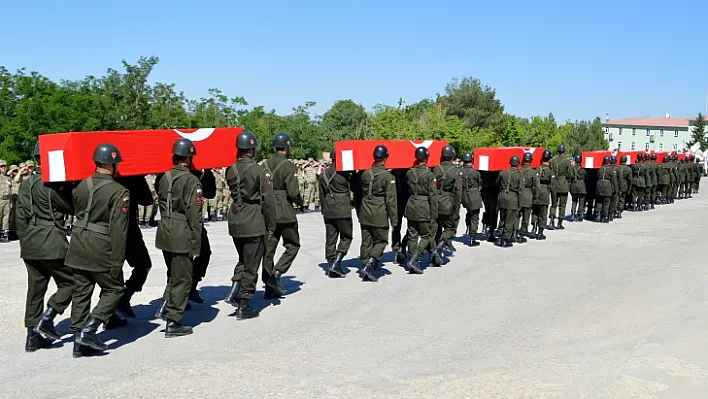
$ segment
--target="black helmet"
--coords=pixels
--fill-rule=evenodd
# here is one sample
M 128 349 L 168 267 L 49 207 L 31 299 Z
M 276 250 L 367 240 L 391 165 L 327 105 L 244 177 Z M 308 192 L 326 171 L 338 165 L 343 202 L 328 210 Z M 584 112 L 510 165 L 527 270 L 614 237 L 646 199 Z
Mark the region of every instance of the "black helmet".
M 612 155 L 610 158 L 610 160 L 612 164 L 616 164 L 617 163 L 617 159 L 615 155 Z
M 557 147 L 558 154 L 559 153 L 564 153 L 566 152 L 566 148 L 565 145 L 562 144 Z
M 623 155 L 622 157 L 621 155 L 620 161 L 622 164 L 626 164 L 628 159 L 629 158 L 625 155 Z
M 669 155 L 665 155 L 663 158 L 663 162 L 667 162 L 671 160 L 671 156 Z
M 656 153 L 652 153 L 654 154 L 651 154 L 651 160 L 657 160 L 658 157 Z
M 426 147 L 417 147 L 415 151 L 415 159 L 418 161 L 423 161 L 428 159 L 429 157 L 429 153 Z
M 389 155 L 387 147 L 383 146 L 384 145 L 380 145 L 375 148 L 373 152 L 373 156 L 376 161 L 379 161 L 387 159 Z
M 546 149 L 543 153 L 542 156 L 542 160 L 544 161 L 548 161 L 552 158 L 552 154 L 550 150 Z
M 103 164 L 114 165 L 122 161 L 122 157 L 117 147 L 112 144 L 101 144 L 96 147 L 93 158 L 94 162 Z
M 611 157 L 609 156 L 604 156 L 603 161 L 603 165 L 606 165 L 611 163 Z
M 524 164 L 528 164 L 532 162 L 533 161 L 533 157 L 532 153 L 528 152 L 525 152 L 523 158 L 523 162 Z
M 274 136 L 273 143 L 273 147 L 276 149 L 281 150 L 286 149 L 291 147 L 292 143 L 291 137 L 288 134 L 280 132 Z
M 454 159 L 456 155 L 456 151 L 454 147 L 450 145 L 447 145 L 443 147 L 441 154 L 441 158 L 444 160 L 449 160 Z
M 335 162 L 336 158 L 336 153 L 335 148 L 332 148 L 330 151 L 330 158 L 331 162 Z
M 473 162 L 473 156 L 470 152 L 463 154 L 462 159 L 461 157 L 462 162 L 467 162 L 465 163 Z
M 196 149 L 192 141 L 188 139 L 184 138 L 179 138 L 181 139 L 176 140 L 173 146 L 172 150 L 172 154 L 185 157 L 191 157 L 197 155 Z
M 643 155 L 642 153 L 638 153 L 636 159 L 638 161 L 642 161 L 643 159 Z
M 520 160 L 518 156 L 515 155 L 510 158 L 510 165 L 513 167 L 515 167 L 519 166 L 520 162 Z
M 577 154 L 576 153 L 573 157 L 574 162 L 579 163 L 580 163 L 582 159 L 581 155 Z
M 39 141 L 37 141 L 34 148 L 34 157 L 36 158 L 40 157 L 40 152 Z
M 254 134 L 248 131 L 245 131 L 240 133 L 237 137 L 236 144 L 236 148 L 242 150 L 248 150 L 257 148 L 258 142 Z

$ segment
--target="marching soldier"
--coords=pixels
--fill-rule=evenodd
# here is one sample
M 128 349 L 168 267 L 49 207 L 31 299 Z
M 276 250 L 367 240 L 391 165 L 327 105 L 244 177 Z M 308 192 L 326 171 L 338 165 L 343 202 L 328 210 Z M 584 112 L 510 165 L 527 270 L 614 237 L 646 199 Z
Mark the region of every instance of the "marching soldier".
M 584 220 L 585 212 L 585 204 L 587 192 L 586 181 L 586 171 L 582 166 L 582 155 L 576 154 L 574 158 L 570 176 L 571 183 L 570 192 L 572 197 L 571 212 L 571 221 L 576 221 L 581 222 Z
M 515 230 L 517 222 L 519 207 L 519 194 L 524 186 L 524 179 L 519 167 L 520 161 L 518 156 L 512 156 L 510 160 L 510 168 L 500 172 L 497 180 L 500 190 L 498 202 L 498 206 L 500 210 L 500 227 L 499 225 L 500 239 L 494 244 L 504 248 L 513 246 L 512 240 L 516 237 Z M 527 241 L 522 237 L 517 242 L 522 243 Z
M 74 288 L 71 317 L 73 331 L 84 325 L 75 336 L 73 357 L 78 357 L 95 352 L 107 351 L 107 347 L 97 335 L 97 330 L 101 324 L 107 323 L 116 310 L 124 291 L 124 284 L 122 268 L 125 261 L 127 237 L 130 215 L 130 198 L 129 191 L 113 179 L 122 158 L 118 148 L 111 144 L 102 144 L 96 148 L 93 159 L 96 166 L 96 172 L 90 177 L 82 181 L 73 191 L 73 202 L 76 213 L 76 220 L 65 263 L 73 269 Z M 91 299 L 96 283 L 101 289 L 99 301 L 90 313 Z
M 657 153 L 651 153 L 649 164 L 650 168 L 650 174 L 652 182 L 650 195 L 649 202 L 650 209 L 655 209 L 656 198 L 657 194 L 658 184 L 658 168 L 659 166 L 657 162 Z
M 687 179 L 688 181 L 686 162 L 686 158 L 680 160 L 679 169 L 678 167 L 680 185 L 678 198 L 681 199 L 688 198 L 687 187 Z
M 686 191 L 687 198 L 692 198 L 692 187 L 694 180 L 695 169 L 693 165 L 693 155 L 689 153 L 686 157 L 685 169 L 686 171 L 686 188 L 685 193 Z
M 25 351 L 32 352 L 50 345 L 52 341 L 61 339 L 55 328 L 53 321 L 57 314 L 63 314 L 71 302 L 74 285 L 71 267 L 65 266 L 65 259 L 69 244 L 60 222 L 66 214 L 74 213 L 71 198 L 71 187 L 66 183 L 43 183 L 41 173 L 30 177 L 19 191 L 16 214 L 17 230 L 20 240 L 20 256 L 24 261 L 28 275 L 27 297 L 24 322 L 27 332 Z M 44 300 L 51 277 L 57 286 L 57 292 L 50 297 L 44 311 Z M 37 141 L 33 152 L 39 166 L 39 144 Z
M 702 164 L 700 163 L 698 159 L 695 159 L 695 163 L 694 165 L 695 169 L 694 178 L 693 192 L 698 193 L 699 188 L 701 179 L 704 173 L 704 169 Z
M 641 211 L 644 207 L 644 196 L 646 184 L 646 169 L 643 160 L 643 154 L 639 153 L 636 157 L 636 161 L 632 168 L 633 178 L 632 185 L 633 195 L 632 193 L 633 203 L 633 211 Z
M 438 188 L 435 174 L 426 167 L 429 157 L 429 153 L 426 147 L 418 147 L 415 151 L 416 165 L 406 173 L 406 180 L 408 187 L 409 197 L 405 211 L 407 222 L 409 239 L 408 244 L 411 255 L 408 264 L 408 271 L 412 274 L 422 274 L 423 272 L 419 262 L 422 255 L 428 250 L 430 251 L 431 265 L 438 267 L 442 265 L 443 261 L 435 245 L 436 221 L 440 220 L 438 215 L 440 202 Z M 442 153 L 445 154 L 445 148 Z
M 239 257 L 239 261 L 234 271 L 231 290 L 225 299 L 226 302 L 237 308 L 236 318 L 240 320 L 258 317 L 259 312 L 251 308 L 249 303 L 256 290 L 258 278 L 258 268 L 265 251 L 265 243 L 266 237 L 274 241 L 273 235 L 277 228 L 276 216 L 279 211 L 276 208 L 276 201 L 273 191 L 272 175 L 267 169 L 253 161 L 258 145 L 255 135 L 247 131 L 239 134 L 236 142 L 238 159 L 227 171 L 225 175 L 233 200 L 228 217 L 229 234 L 232 238 Z M 290 203 L 282 202 L 281 207 L 294 210 Z M 290 163 L 287 167 L 293 179 L 294 166 Z M 285 154 L 281 154 L 279 165 L 284 164 Z M 284 142 L 278 141 L 276 147 L 282 146 Z
M 264 297 L 268 299 L 282 298 L 287 292 L 281 282 L 281 276 L 288 272 L 300 248 L 300 241 L 297 217 L 293 205 L 301 206 L 303 201 L 298 189 L 297 168 L 288 158 L 292 142 L 290 135 L 283 133 L 277 133 L 274 138 L 273 143 L 276 153 L 263 165 L 272 178 L 273 191 L 275 198 L 275 218 L 277 223 L 272 237 L 268 238 L 265 245 L 265 253 L 263 261 L 262 279 L 266 286 Z M 274 262 L 277 246 L 282 237 L 285 250 L 276 264 Z
M 210 259 L 212 253 L 207 231 L 203 224 L 202 225 L 200 252 L 198 256 L 193 261 L 193 276 L 189 296 L 189 300 L 202 305 L 205 301 L 201 298 L 197 289 L 198 283 L 205 277 Z M 205 201 L 214 199 L 217 195 L 216 181 L 216 177 L 211 169 L 206 169 L 202 171 L 196 170 L 190 171 L 193 175 L 199 178 L 201 184 L 202 196 Z
M 467 210 L 465 218 L 466 228 L 466 234 L 469 238 L 469 245 L 473 247 L 479 246 L 479 242 L 475 240 L 479 224 L 479 216 L 482 205 L 481 191 L 482 183 L 482 179 L 480 173 L 473 168 L 473 155 L 470 153 L 465 153 L 462 157 L 463 166 L 461 170 L 463 174 L 464 182 L 462 194 L 462 205 Z
M 610 205 L 614 191 L 619 191 L 616 172 L 611 163 L 611 157 L 606 155 L 603 159 L 603 165 L 598 171 L 598 178 L 596 188 L 596 202 L 595 200 L 596 210 L 595 221 L 600 222 L 609 223 L 610 219 Z
M 220 194 L 214 196 L 214 198 L 208 200 L 210 211 L 209 217 L 211 221 L 215 222 L 223 220 L 223 216 L 220 211 L 222 207 L 222 202 L 223 198 L 221 194 L 222 194 L 224 183 L 224 177 L 220 174 L 220 169 L 212 170 L 215 180 L 215 190 Z
M 657 164 L 658 176 L 658 188 L 657 194 L 660 200 L 665 203 L 668 203 L 668 187 L 670 183 L 670 155 L 665 155 L 662 160 L 663 164 Z
M 533 205 L 533 200 L 537 193 L 538 189 L 535 177 L 536 172 L 531 166 L 533 159 L 532 153 L 526 152 L 523 157 L 523 162 L 520 170 L 523 178 L 524 178 L 524 185 L 519 195 L 519 208 L 520 228 L 518 231 L 517 240 L 523 236 L 530 237 L 529 228 L 529 222 L 531 217 Z
M 372 167 L 363 173 L 361 177 L 361 203 L 358 215 L 360 223 L 362 240 L 360 250 L 360 260 L 363 267 L 362 276 L 363 280 L 378 281 L 375 271 L 376 267 L 382 256 L 387 244 L 389 225 L 395 226 L 397 219 L 397 205 L 395 179 L 384 167 L 389 154 L 385 146 L 380 145 L 375 148 L 373 153 L 374 163 Z
M 669 156 L 669 162 L 667 165 L 669 169 L 670 183 L 669 183 L 667 199 L 668 203 L 673 203 L 675 202 L 677 187 L 678 176 L 677 173 L 677 165 L 675 159 L 675 153 L 671 153 Z
M 454 147 L 448 145 L 442 148 L 440 165 L 432 169 L 435 176 L 438 193 L 437 194 L 437 224 L 434 239 L 436 238 L 438 230 L 441 232 L 440 241 L 437 243 L 436 252 L 440 252 L 444 249 L 454 253 L 456 250 L 452 243 L 452 239 L 455 237 L 459 220 L 463 179 L 461 170 L 451 162 L 457 156 Z
M 608 215 L 609 221 L 613 221 L 617 210 L 617 206 L 619 202 L 619 196 L 620 192 L 619 187 L 619 182 L 618 185 L 613 187 L 613 193 L 610 202 L 609 212 Z M 615 155 L 610 156 L 610 161 L 609 166 L 611 170 L 613 175 L 617 176 L 617 159 Z
M 632 171 L 631 167 L 627 165 L 628 158 L 625 154 L 621 158 L 621 164 L 616 168 L 620 192 L 619 201 L 615 218 L 622 218 L 622 214 L 626 207 L 627 198 L 631 198 L 632 184 Z
M 302 199 L 302 203 L 293 205 L 298 208 L 298 213 L 306 213 L 309 209 L 309 204 L 308 199 L 306 193 L 307 187 L 305 173 L 305 165 L 302 161 L 298 160 L 296 161 L 297 171 L 298 189 Z
M 536 170 L 536 178 L 538 179 L 537 183 L 539 188 L 538 195 L 534 200 L 534 207 L 533 211 L 535 216 L 536 222 L 534 228 L 535 238 L 538 240 L 545 240 L 547 237 L 543 234 L 548 214 L 548 210 L 550 202 L 550 188 L 553 178 L 553 173 L 548 162 L 551 160 L 552 154 L 549 150 L 545 150 L 542 155 L 541 165 Z
M 353 238 L 352 204 L 350 188 L 351 172 L 337 172 L 335 163 L 336 153 L 333 148 L 330 152 L 330 159 L 334 162 L 318 175 L 320 203 L 322 204 L 322 215 L 324 220 L 326 237 L 325 254 L 328 264 L 328 274 L 330 278 L 344 277 L 345 273 L 342 268 L 341 263 L 348 252 Z
M 570 173 L 571 165 L 569 160 L 565 158 L 566 146 L 561 144 L 557 149 L 558 153 L 550 162 L 550 166 L 553 172 L 554 176 L 551 188 L 551 210 L 550 215 L 551 221 L 550 225 L 561 230 L 565 229 L 562 224 L 564 219 L 568 193 L 570 189 L 567 179 Z M 558 219 L 557 225 L 554 226 L 554 217 Z
M 12 207 L 12 179 L 7 174 L 7 164 L 4 160 L 0 160 L 0 242 L 9 242 L 9 228 L 10 214 Z
M 391 172 L 396 182 L 397 214 L 397 224 L 391 228 L 391 246 L 396 258 L 396 262 L 403 265 L 407 260 L 409 255 L 407 250 L 409 237 L 407 233 L 401 235 L 402 223 L 409 195 L 407 187 L 406 174 L 409 169 L 393 169 Z
M 172 151 L 173 169 L 157 176 L 155 186 L 158 194 L 161 218 L 156 235 L 155 246 L 162 251 L 168 271 L 168 282 L 163 297 L 164 301 L 156 316 L 166 320 L 165 338 L 170 338 L 192 334 L 192 327 L 183 325 L 181 323 L 188 301 L 192 287 L 195 258 L 201 255 L 203 226 L 202 209 L 204 199 L 201 181 L 190 169 L 193 158 L 198 152 L 191 140 L 182 138 L 175 141 Z

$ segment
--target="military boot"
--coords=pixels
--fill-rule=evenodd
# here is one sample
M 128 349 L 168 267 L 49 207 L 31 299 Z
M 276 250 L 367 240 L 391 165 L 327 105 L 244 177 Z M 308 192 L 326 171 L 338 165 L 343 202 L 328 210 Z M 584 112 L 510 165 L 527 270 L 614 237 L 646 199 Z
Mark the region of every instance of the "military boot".
M 443 263 L 443 259 L 440 253 L 439 244 L 437 248 L 431 251 L 430 258 L 431 266 L 436 267 L 441 267 Z
M 276 271 L 269 278 L 266 283 L 266 287 L 264 297 L 266 299 L 276 299 L 281 298 L 286 295 L 287 292 L 280 282 L 281 276 L 280 272 Z
M 134 293 L 132 289 L 126 286 L 124 293 L 122 296 L 117 309 L 119 311 L 126 317 L 135 319 L 136 315 L 132 309 L 130 302 Z
M 513 247 L 513 243 L 512 240 L 501 240 L 501 247 L 504 248 L 508 248 Z
M 109 330 L 126 326 L 128 324 L 127 320 L 120 318 L 117 314 L 113 313 L 115 314 L 111 315 L 108 321 L 105 325 L 104 328 L 105 330 Z
M 166 308 L 167 302 L 168 301 L 164 300 L 159 308 L 155 314 L 155 316 L 154 317 L 158 319 L 166 320 Z
M 315 205 L 314 208 L 314 212 L 320 212 L 320 205 Z
M 536 235 L 536 239 L 539 240 L 545 240 L 546 238 L 547 237 L 543 234 L 544 230 L 541 226 L 538 230 L 538 232 Z
M 27 328 L 27 333 L 25 349 L 26 352 L 33 352 L 43 348 L 47 348 L 51 345 L 51 341 L 47 340 L 38 333 L 31 327 Z
M 400 264 L 404 264 L 407 260 L 407 256 L 405 251 L 400 247 L 399 247 L 394 251 L 395 253 L 396 262 Z
M 199 294 L 197 287 L 198 281 L 193 281 L 192 284 L 189 295 L 189 300 L 196 303 L 201 304 L 205 303 L 204 302 L 204 301 Z
M 229 292 L 225 298 L 224 301 L 238 309 L 239 305 L 239 298 L 238 298 L 241 286 L 240 281 L 235 281 L 237 282 L 232 282 L 232 286 Z
M 255 318 L 259 316 L 259 312 L 251 308 L 248 300 L 239 299 L 239 306 L 236 312 L 236 316 L 237 320 L 241 320 Z
M 577 213 L 571 212 L 569 220 L 571 222 L 575 222 L 577 217 L 576 214 Z
M 476 239 L 474 235 L 471 237 L 470 246 L 472 247 L 476 247 L 480 245 L 480 244 Z
M 9 233 L 7 232 L 1 232 L 0 235 L 0 243 L 7 243 L 10 241 L 9 238 Z
M 335 257 L 329 269 L 329 277 L 332 278 L 345 277 L 345 273 L 341 265 L 342 259 L 343 261 L 344 254 L 340 252 L 337 252 Z
M 577 221 L 579 222 L 583 222 L 584 220 L 584 212 L 579 212 L 577 216 Z
M 46 339 L 56 340 L 60 340 L 61 336 L 57 333 L 53 322 L 55 317 L 56 317 L 57 313 L 51 306 L 48 306 L 46 310 L 41 317 L 38 323 L 34 328 L 34 331 L 39 334 Z
M 594 221 L 600 223 L 598 222 L 602 222 L 602 218 L 601 213 L 600 215 L 599 213 L 595 215 Z
M 621 219 L 622 217 L 622 211 L 617 211 L 616 215 L 614 216 L 618 219 Z
M 423 274 L 423 270 L 421 268 L 419 263 L 420 259 L 420 254 L 413 254 L 408 263 L 408 270 L 410 274 Z
M 444 245 L 444 249 L 448 250 L 448 251 L 453 253 L 457 251 L 457 250 L 453 245 L 451 241 L 449 242 L 445 242 Z
M 557 226 L 557 230 L 563 230 L 566 228 L 563 225 L 563 217 L 559 217 L 558 219 Z
M 364 266 L 362 270 L 362 279 L 365 281 L 370 281 L 375 282 L 379 280 L 375 273 L 376 263 L 377 263 L 376 258 L 370 257 Z
M 552 216 L 548 219 L 550 219 L 550 223 L 544 227 L 548 230 L 555 230 L 555 218 L 556 217 Z
M 103 351 L 98 351 L 94 349 L 80 344 L 76 340 L 79 334 L 80 333 L 76 332 L 74 336 L 74 342 L 72 356 L 75 358 L 99 355 L 103 353 Z
M 83 346 L 87 346 L 96 350 L 101 351 L 106 351 L 109 347 L 97 336 L 97 331 L 102 322 L 93 316 L 89 316 L 88 320 L 76 339 L 76 342 Z
M 165 337 L 168 338 L 178 337 L 192 334 L 193 332 L 192 327 L 183 325 L 181 323 L 173 321 L 168 321 L 166 326 L 165 333 Z
M 520 235 L 518 230 L 515 230 L 514 233 L 515 241 L 520 244 L 526 243 L 527 241 L 528 240 L 521 235 Z
M 609 222 L 613 222 L 614 220 L 614 213 L 611 212 L 607 217 Z

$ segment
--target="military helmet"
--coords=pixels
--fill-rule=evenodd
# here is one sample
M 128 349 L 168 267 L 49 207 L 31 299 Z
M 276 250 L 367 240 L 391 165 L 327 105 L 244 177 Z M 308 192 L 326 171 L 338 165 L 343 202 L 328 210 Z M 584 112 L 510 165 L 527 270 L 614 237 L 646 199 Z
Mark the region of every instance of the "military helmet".
M 122 157 L 117 147 L 112 144 L 100 144 L 95 149 L 93 158 L 94 162 L 104 164 L 113 165 L 118 163 L 122 161 Z
M 466 163 L 473 162 L 473 156 L 470 152 L 463 154 L 462 159 L 461 157 L 462 162 L 468 162 Z
M 523 162 L 524 164 L 531 163 L 533 160 L 533 154 L 529 152 L 525 152 L 523 158 Z
M 667 162 L 671 160 L 671 155 L 665 155 L 663 158 L 663 162 Z
M 39 142 L 38 140 L 35 144 L 34 151 L 34 156 L 35 158 L 40 157 L 40 151 Z
M 520 162 L 520 160 L 518 156 L 515 155 L 510 158 L 510 165 L 513 167 L 515 167 L 519 166 Z
M 643 155 L 642 153 L 638 153 L 636 159 L 638 161 L 642 161 L 643 159 Z
M 611 163 L 611 157 L 609 156 L 604 156 L 603 159 L 603 165 L 606 165 Z
M 184 138 L 180 138 L 173 143 L 172 154 L 174 155 L 186 157 L 191 157 L 197 155 L 196 149 L 192 141 L 188 139 Z
M 610 158 L 610 160 L 612 164 L 616 164 L 617 163 L 617 159 L 615 155 L 612 155 Z
M 574 162 L 579 163 L 581 163 L 582 159 L 581 155 L 579 154 L 575 154 L 573 157 Z
M 546 149 L 542 154 L 542 160 L 544 161 L 548 161 L 552 158 L 552 154 L 550 150 Z
M 245 131 L 240 133 L 237 137 L 236 144 L 236 148 L 242 150 L 248 150 L 257 148 L 258 144 L 257 140 L 254 134 L 248 131 Z
M 566 152 L 566 148 L 565 145 L 561 144 L 557 147 L 558 154 L 559 153 L 564 153 Z
M 622 164 L 626 164 L 628 160 L 628 157 L 626 155 L 622 155 L 620 159 L 620 161 Z
M 332 148 L 330 151 L 330 160 L 331 162 L 335 162 L 336 158 L 336 153 L 335 148 Z
M 281 150 L 285 149 L 290 148 L 292 144 L 292 139 L 287 133 L 279 132 L 274 136 L 273 143 L 273 147 L 276 149 Z
M 375 148 L 373 152 L 373 156 L 376 161 L 379 161 L 384 160 L 388 158 L 389 154 L 387 147 L 382 145 L 380 145 Z
M 651 160 L 657 160 L 658 157 L 656 153 L 652 153 L 651 156 Z
M 415 151 L 415 158 L 417 161 L 421 161 L 426 160 L 429 158 L 429 153 L 426 147 L 417 147 Z
M 450 145 L 445 145 L 447 146 L 444 146 L 441 152 L 441 158 L 445 160 L 447 160 L 454 159 L 456 155 L 456 151 L 454 147 Z

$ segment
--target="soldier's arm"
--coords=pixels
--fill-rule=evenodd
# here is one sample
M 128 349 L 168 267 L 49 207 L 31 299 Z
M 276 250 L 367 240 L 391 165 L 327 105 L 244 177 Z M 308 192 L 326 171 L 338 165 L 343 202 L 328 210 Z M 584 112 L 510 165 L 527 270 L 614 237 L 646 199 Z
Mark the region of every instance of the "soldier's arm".
M 324 205 L 325 199 L 325 194 L 327 190 L 325 182 L 326 176 L 326 172 L 324 173 L 319 173 L 316 175 L 316 179 L 318 187 L 318 196 L 320 200 L 320 204 Z
M 299 207 L 303 205 L 303 200 L 301 195 L 299 191 L 299 186 L 297 178 L 297 169 L 291 162 L 285 161 L 289 163 L 283 166 L 284 171 L 282 173 L 284 176 L 285 187 L 287 195 L 289 201 L 293 203 Z
M 113 197 L 111 206 L 109 226 L 111 245 L 111 263 L 112 267 L 122 267 L 125 261 L 126 248 L 128 229 L 130 214 L 130 196 L 128 190 L 121 190 Z
M 462 193 L 464 181 L 465 177 L 461 170 L 459 171 L 455 182 L 454 193 L 453 191 L 454 199 L 454 207 L 456 212 L 459 213 L 460 208 L 462 199 Z
M 266 228 L 270 234 L 276 229 L 275 208 L 275 201 L 273 192 L 272 177 L 265 169 L 261 174 L 260 183 L 260 190 L 262 198 L 262 203 L 261 207 L 265 220 Z
M 202 211 L 202 204 L 205 200 L 202 187 L 198 179 L 194 179 L 197 184 L 189 184 L 193 187 L 189 191 L 188 197 L 184 199 L 187 222 L 190 228 L 190 233 L 189 231 L 191 246 L 190 244 L 189 255 L 195 257 L 199 255 L 201 248 L 201 231 L 203 226 Z
M 31 212 L 30 208 L 29 193 L 29 189 L 30 185 L 24 184 L 19 187 L 17 202 L 17 207 L 15 211 L 15 221 L 18 235 L 21 241 L 23 238 L 23 236 L 26 231 L 29 224 L 29 216 Z
M 395 177 L 390 173 L 386 176 L 390 181 L 385 182 L 386 186 L 386 204 L 390 225 L 393 227 L 397 226 L 397 219 L 398 215 L 397 206 L 397 199 L 396 184 Z
M 437 179 L 434 174 L 430 178 L 427 184 L 428 184 L 430 188 L 428 196 L 429 206 L 430 212 L 431 222 L 438 218 L 438 194 Z

